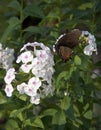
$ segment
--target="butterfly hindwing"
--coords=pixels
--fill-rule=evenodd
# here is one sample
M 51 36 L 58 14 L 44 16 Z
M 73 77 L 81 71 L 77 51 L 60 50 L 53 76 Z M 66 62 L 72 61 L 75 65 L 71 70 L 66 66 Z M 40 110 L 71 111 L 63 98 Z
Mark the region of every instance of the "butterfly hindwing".
M 72 53 L 72 49 L 69 48 L 65 46 L 60 46 L 59 52 L 61 56 L 62 59 L 66 61 L 67 59 L 68 61 Z

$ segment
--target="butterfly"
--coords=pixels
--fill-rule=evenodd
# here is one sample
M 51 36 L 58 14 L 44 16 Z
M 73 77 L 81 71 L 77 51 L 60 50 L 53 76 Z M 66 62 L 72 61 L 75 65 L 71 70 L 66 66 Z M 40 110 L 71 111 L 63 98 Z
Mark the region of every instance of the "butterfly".
M 60 35 L 55 44 L 55 50 L 60 54 L 61 58 L 65 61 L 69 60 L 73 52 L 73 48 L 79 44 L 79 38 L 82 32 L 78 29 L 75 29 L 71 31 L 72 32 L 61 34 L 63 35 Z

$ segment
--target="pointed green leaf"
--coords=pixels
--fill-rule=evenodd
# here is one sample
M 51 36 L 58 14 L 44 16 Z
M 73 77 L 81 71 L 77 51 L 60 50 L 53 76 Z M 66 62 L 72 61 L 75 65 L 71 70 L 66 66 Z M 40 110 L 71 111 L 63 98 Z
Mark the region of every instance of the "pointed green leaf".
M 44 129 L 44 126 L 42 120 L 40 118 L 36 118 L 33 123 L 35 125 L 40 128 Z
M 74 110 L 75 114 L 74 112 L 75 117 L 79 117 L 80 116 L 80 112 L 78 106 L 74 105 L 73 106 Z
M 70 102 L 71 100 L 69 96 L 65 96 L 63 100 L 61 100 L 61 107 L 63 110 L 67 110 L 70 106 Z
M 66 122 L 66 116 L 64 112 L 64 111 L 61 110 L 57 112 L 56 113 L 53 117 L 52 122 L 52 124 L 61 125 L 65 124 Z
M 44 116 L 54 116 L 54 114 L 58 111 L 55 109 L 49 109 L 45 110 L 42 114 Z
M 35 120 L 33 119 L 34 120 L 29 119 L 25 120 L 24 125 L 25 126 L 32 126 L 37 128 L 41 128 L 44 129 L 44 126 L 42 121 L 38 116 Z
M 14 110 L 10 113 L 10 117 L 15 118 L 19 118 L 22 122 L 23 118 L 22 111 L 17 110 Z
M 81 65 L 81 59 L 77 54 L 74 59 L 74 63 L 77 65 Z
M 11 119 L 7 121 L 6 126 L 5 125 L 6 130 L 18 130 L 19 128 L 18 124 L 15 120 Z
M 84 115 L 84 117 L 88 119 L 92 119 L 92 111 L 91 110 L 87 111 Z

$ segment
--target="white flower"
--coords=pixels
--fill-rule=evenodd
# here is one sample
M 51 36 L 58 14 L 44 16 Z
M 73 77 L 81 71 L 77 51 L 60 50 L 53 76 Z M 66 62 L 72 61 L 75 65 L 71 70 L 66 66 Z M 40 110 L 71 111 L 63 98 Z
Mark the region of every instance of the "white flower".
M 84 54 L 89 56 L 92 55 L 93 52 L 96 51 L 97 51 L 95 47 L 91 45 L 87 45 L 84 49 Z
M 22 59 L 20 54 L 17 58 L 16 63 L 20 63 Z
M 21 60 L 23 63 L 27 63 L 32 61 L 33 60 L 33 56 L 31 52 L 32 51 L 26 51 L 22 53 L 21 53 L 20 57 L 19 55 L 16 62 L 19 63 Z
M 49 93 L 50 94 L 52 95 L 54 90 L 53 89 L 51 85 L 47 85 L 43 84 L 42 88 L 43 86 L 43 91 L 46 97 Z
M 36 57 L 36 58 L 33 59 L 32 64 L 33 68 L 32 66 L 32 71 L 33 75 L 37 76 L 35 77 L 39 77 L 43 78 L 44 77 L 47 70 L 47 68 L 45 67 L 47 63 L 48 62 L 44 62 Z
M 35 91 L 36 90 L 40 88 L 39 87 L 41 86 L 41 80 L 37 77 L 32 77 L 30 80 L 29 78 L 28 85 L 33 87 Z
M 27 84 L 23 82 L 24 83 L 22 83 L 19 85 L 17 85 L 17 90 L 18 90 L 20 94 L 24 94 L 25 90 L 24 92 L 25 88 L 29 87 L 28 86 Z
M 33 95 L 30 99 L 30 102 L 37 105 L 38 104 L 40 103 L 40 96 L 38 95 L 34 96 Z
M 84 54 L 89 56 L 92 55 L 93 52 L 96 52 L 97 55 L 97 49 L 95 41 L 96 41 L 94 35 L 93 35 L 87 31 L 82 31 L 82 35 L 83 37 L 87 37 L 88 44 L 84 49 Z
M 39 59 L 40 60 L 42 60 L 44 62 L 48 57 L 47 52 L 44 50 L 37 50 L 36 49 L 35 54 Z
M 32 71 L 33 74 L 37 77 L 39 77 L 44 78 L 46 74 L 46 69 L 40 68 L 42 69 L 38 68 L 40 69 L 33 68 Z
M 51 78 L 52 80 L 52 74 L 50 73 L 46 73 L 45 78 L 44 76 L 44 80 L 46 80 L 48 84 L 51 84 L 52 83 Z
M 41 85 L 41 83 L 40 79 L 36 77 L 31 77 L 33 78 L 29 79 L 28 84 L 28 86 L 24 88 L 25 93 L 29 96 L 35 96 L 37 93 L 37 91 Z
M 89 41 L 95 42 L 96 40 L 94 36 L 94 35 L 89 34 L 88 38 L 89 36 Z
M 50 52 L 50 48 L 46 46 L 42 43 L 40 43 L 40 47 L 43 48 L 41 49 L 47 51 L 45 52 Z
M 90 33 L 87 31 L 82 31 L 82 34 L 80 35 L 84 36 L 88 36 Z
M 14 49 L 5 48 L 7 49 L 5 49 L 1 48 L 0 51 L 0 63 L 2 64 L 2 68 L 6 69 L 7 70 L 12 67 L 12 65 L 14 58 Z M 1 47 L 2 47 L 2 46 L 1 45 Z
M 37 69 L 40 70 L 46 65 L 44 64 L 43 64 L 41 60 L 40 60 L 36 57 L 37 58 L 33 58 L 32 63 L 32 65 L 33 69 Z
M 15 80 L 15 69 L 14 68 L 10 68 L 7 72 L 5 77 L 4 78 L 5 83 L 10 84 L 11 83 L 14 78 Z
M 6 95 L 9 97 L 13 96 L 12 95 L 13 90 L 14 90 L 11 84 L 7 84 L 4 91 L 5 91 Z
M 23 72 L 28 73 L 29 73 L 32 68 L 32 64 L 22 64 L 20 68 Z
M 24 88 L 25 95 L 26 94 L 29 96 L 35 96 L 37 93 L 37 89 L 33 88 L 35 87 L 33 86 L 28 85 L 28 86 Z

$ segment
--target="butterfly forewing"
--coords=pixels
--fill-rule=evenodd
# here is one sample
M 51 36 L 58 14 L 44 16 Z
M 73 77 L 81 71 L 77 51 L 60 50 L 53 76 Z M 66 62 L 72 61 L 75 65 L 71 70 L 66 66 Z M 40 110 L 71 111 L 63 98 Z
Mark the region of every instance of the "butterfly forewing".
M 57 50 L 60 46 L 66 46 L 71 48 L 71 49 L 75 47 L 75 46 L 79 44 L 79 38 L 81 34 L 81 31 L 78 29 L 76 29 L 72 31 L 71 32 L 64 35 L 63 34 L 63 38 L 62 36 L 58 41 L 57 45 L 56 46 Z

